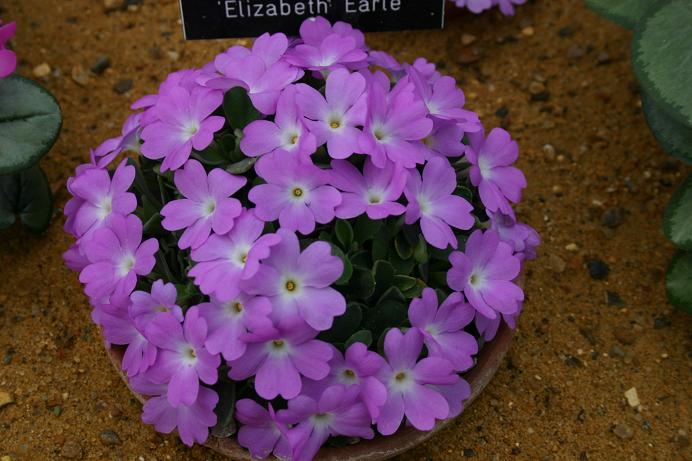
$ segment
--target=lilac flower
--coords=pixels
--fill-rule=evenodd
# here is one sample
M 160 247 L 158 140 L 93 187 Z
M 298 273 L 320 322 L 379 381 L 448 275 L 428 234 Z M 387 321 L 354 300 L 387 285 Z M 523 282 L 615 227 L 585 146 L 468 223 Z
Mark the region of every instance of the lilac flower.
M 429 82 L 432 83 L 441 77 L 441 75 L 436 69 L 436 65 L 430 62 L 423 57 L 417 57 L 413 63 L 412 67 Z
M 147 125 L 140 134 L 145 143 L 141 147 L 142 156 L 156 160 L 163 158 L 160 171 L 175 170 L 181 167 L 188 159 L 193 148 L 197 150 L 203 150 L 212 142 L 214 133 L 222 128 L 225 122 L 224 116 L 210 116 L 221 104 L 223 100 L 222 92 L 201 87 L 195 87 L 190 91 L 178 86 L 159 96 L 155 107 L 159 120 Z
M 98 321 L 102 328 L 104 337 L 109 344 L 113 344 L 126 346 L 121 365 L 122 370 L 126 372 L 129 378 L 145 372 L 153 365 L 157 356 L 157 349 L 155 345 L 151 344 L 137 327 L 128 314 L 128 308 L 127 297 L 124 302 L 119 301 L 109 304 L 98 304 Z
M 195 88 L 199 87 L 197 80 L 201 78 L 201 71 L 197 69 L 185 69 L 169 74 L 165 81 L 160 85 L 158 94 L 147 95 L 134 102 L 130 107 L 135 110 L 144 109 L 141 115 L 141 125 L 146 126 L 152 123 L 160 120 L 156 106 L 158 101 L 177 87 L 181 87 L 190 92 Z
M 422 141 L 433 155 L 444 157 L 459 157 L 463 155 L 465 145 L 461 142 L 464 135 L 464 130 L 459 123 L 453 121 L 441 119 L 434 119 L 433 129 L 429 135 Z
M 536 247 L 540 245 L 540 235 L 530 226 L 516 221 L 510 216 L 505 215 L 500 212 L 496 213 L 488 212 L 490 218 L 491 228 L 497 232 L 501 240 L 511 245 L 516 255 L 522 262 L 526 259 L 531 260 L 536 258 Z
M 295 86 L 288 86 L 281 94 L 278 100 L 275 120 L 273 122 L 266 120 L 256 120 L 246 126 L 240 144 L 240 148 L 247 156 L 255 157 L 281 150 L 288 152 L 294 152 L 307 160 L 311 154 L 315 152 L 316 148 L 315 136 L 307 130 L 302 118 L 302 114 L 295 100 Z
M 315 339 L 316 331 L 304 324 L 287 329 L 272 329 L 247 336 L 247 351 L 239 359 L 229 362 L 230 367 L 229 377 L 234 380 L 243 380 L 255 375 L 255 389 L 260 397 L 271 401 L 279 395 L 285 399 L 293 399 L 300 393 L 302 386 L 301 376 L 316 380 L 325 378 L 330 370 L 328 363 L 332 356 L 332 350 L 329 344 Z
M 131 303 L 129 309 L 129 314 L 138 328 L 144 331 L 147 325 L 158 313 L 167 312 L 171 313 L 181 323 L 184 317 L 182 310 L 176 303 L 177 297 L 177 291 L 175 285 L 171 283 L 164 283 L 164 281 L 159 279 L 153 283 L 150 292 L 140 291 L 134 291 L 130 296 Z
M 446 76 L 436 79 L 434 83 L 430 83 L 413 67 L 408 67 L 408 74 L 427 107 L 430 114 L 435 117 L 450 120 L 458 120 L 464 118 L 464 112 L 469 112 L 461 109 L 466 101 L 462 90 L 457 87 L 456 82 L 452 77 Z
M 458 382 L 459 378 L 453 371 L 453 366 L 448 360 L 437 357 L 429 357 L 419 361 L 423 345 L 423 337 L 418 329 L 412 328 L 404 334 L 398 329 L 392 329 L 386 334 L 384 346 L 388 362 L 381 372 L 379 378 L 388 388 L 388 397 L 377 420 L 378 431 L 384 435 L 390 435 L 397 431 L 404 417 L 418 430 L 428 431 L 434 427 L 436 419 L 446 419 L 449 415 L 449 406 L 444 396 L 427 385 L 452 385 Z
M 243 399 L 236 402 L 235 417 L 242 425 L 238 431 L 238 443 L 249 450 L 254 458 L 263 459 L 269 456 L 272 452 L 280 459 L 288 459 L 291 454 L 291 448 L 287 438 L 288 426 L 278 419 L 271 404 L 268 404 L 267 410 L 254 401 L 249 399 Z
M 319 395 L 312 396 L 306 395 L 301 395 L 288 402 L 288 408 L 279 412 L 278 416 L 290 424 L 296 424 L 287 433 L 293 449 L 292 461 L 309 461 L 313 460 L 319 449 L 330 436 L 337 436 L 358 437 L 371 440 L 374 436 L 369 415 L 364 404 L 358 400 L 358 390 L 354 388 L 346 388 L 340 385 L 336 385 L 328 388 Z
M 342 274 L 344 268 L 342 260 L 331 253 L 331 247 L 327 242 L 321 241 L 314 242 L 301 252 L 298 239 L 295 233 L 281 228 L 277 233 L 281 236 L 281 243 L 272 248 L 271 255 L 263 261 L 254 277 L 246 282 L 243 288 L 247 293 L 269 297 L 273 307 L 272 318 L 285 328 L 305 322 L 311 327 L 319 331 L 328 330 L 332 325 L 334 317 L 342 315 L 346 308 L 346 301 L 338 291 L 330 287 Z
M 463 412 L 463 402 L 471 396 L 471 388 L 468 382 L 463 379 L 459 379 L 456 384 L 442 385 L 433 385 L 428 386 L 443 396 L 449 405 L 449 414 L 447 418 L 454 418 Z
M 222 236 L 214 234 L 202 245 L 192 251 L 191 258 L 198 263 L 189 271 L 188 275 L 193 278 L 204 294 L 215 294 L 219 299 L 227 300 L 237 295 L 239 283 L 243 280 L 251 278 L 257 271 L 261 260 L 268 257 L 270 253 L 270 248 L 280 242 L 280 237 L 275 234 L 262 235 L 264 227 L 264 223 L 255 217 L 253 211 L 244 211 L 236 221 L 232 230 L 227 234 Z
M 279 151 L 269 157 L 262 158 L 256 165 L 255 169 L 258 175 L 268 183 L 253 187 L 249 192 L 248 199 L 256 205 L 255 212 L 258 218 L 268 222 L 278 219 L 282 228 L 299 232 L 305 235 L 312 233 L 315 228 L 315 223 L 326 224 L 334 219 L 335 209 L 341 202 L 341 195 L 338 190 L 328 184 L 329 174 L 311 163 L 302 163 L 295 155 Z
M 457 7 L 466 7 L 472 12 L 477 14 L 485 10 L 490 9 L 493 5 L 493 0 L 454 0 Z
M 213 354 L 221 353 L 227 361 L 238 359 L 245 353 L 246 349 L 245 339 L 248 333 L 265 331 L 272 328 L 272 323 L 269 317 L 272 307 L 267 298 L 261 297 L 254 297 L 241 292 L 226 301 L 222 301 L 212 295 L 210 302 L 199 304 L 200 315 L 206 320 L 209 329 L 205 345 L 206 349 Z
M 365 61 L 367 57 L 366 52 L 358 46 L 358 43 L 351 37 L 343 36 L 333 33 L 324 38 L 319 44 L 299 44 L 289 51 L 286 57 L 287 61 L 294 65 L 316 71 L 326 72 L 340 68 L 343 66 L 356 65 Z
M 0 19 L 0 78 L 6 77 L 13 73 L 16 67 L 17 61 L 16 54 L 12 51 L 6 48 L 7 42 L 9 42 L 16 33 L 16 23 L 12 22 L 3 25 Z
M 447 277 L 449 287 L 458 291 L 463 291 L 470 304 L 484 316 L 493 319 L 499 314 L 512 314 L 517 312 L 524 298 L 523 291 L 513 282 L 519 274 L 521 266 L 519 258 L 513 255 L 513 250 L 507 243 L 500 241 L 498 234 L 491 230 L 484 232 L 479 229 L 472 233 L 467 242 L 464 252 L 453 252 L 450 256 L 451 268 L 448 272 Z
M 226 234 L 233 228 L 235 220 L 241 213 L 242 206 L 239 200 L 230 197 L 247 183 L 247 178 L 232 175 L 220 168 L 216 168 L 207 175 L 203 166 L 197 160 L 189 160 L 182 169 L 175 171 L 174 184 L 185 198 L 167 203 L 160 212 L 164 218 L 161 224 L 167 230 L 176 230 L 185 229 L 177 245 L 182 249 L 191 248 L 197 248 L 206 242 L 212 230 L 218 234 Z
M 395 80 L 399 80 L 405 73 L 403 65 L 392 56 L 384 51 L 374 50 L 369 52 L 368 61 L 371 65 L 382 68 L 392 74 L 392 75 Z
M 140 153 L 140 136 L 142 129 L 141 120 L 142 122 L 142 113 L 137 113 L 128 117 L 123 126 L 121 136 L 109 139 L 105 141 L 95 149 L 94 156 L 97 160 L 96 164 L 98 167 L 105 168 L 122 152 L 131 152 Z
M 369 351 L 364 343 L 356 342 L 347 349 L 344 357 L 338 349 L 333 348 L 333 355 L 330 365 L 331 370 L 328 377 L 320 381 L 304 380 L 304 394 L 317 395 L 332 385 L 339 384 L 349 388 L 354 386 L 358 388 L 360 399 L 366 407 L 373 422 L 375 421 L 387 398 L 387 388 L 378 380 L 377 376 L 385 364 L 384 358 L 375 352 Z
M 217 369 L 220 364 L 220 357 L 209 353 L 204 346 L 207 335 L 207 325 L 205 320 L 200 316 L 198 308 L 192 307 L 186 313 L 183 326 L 172 313 L 159 313 L 146 327 L 146 337 L 160 349 L 155 363 L 147 372 L 147 376 L 156 383 L 168 383 L 167 397 L 170 404 L 174 407 L 181 405 L 193 405 L 198 398 L 200 387 L 199 380 L 211 386 L 217 382 Z
M 314 46 L 319 46 L 330 34 L 335 34 L 341 37 L 348 37 L 354 40 L 357 47 L 365 49 L 365 38 L 363 32 L 353 28 L 350 24 L 340 21 L 335 22 L 333 26 L 323 17 L 317 17 L 309 18 L 302 23 L 300 27 L 299 33 L 303 43 Z
M 503 321 L 512 329 L 516 329 L 516 321 L 521 312 L 522 305 L 520 304 L 519 310 L 513 314 L 506 314 L 498 315 L 494 318 L 490 318 L 486 317 L 477 311 L 474 320 L 476 328 L 485 341 L 490 341 L 494 339 L 502 321 Z
M 142 421 L 147 424 L 152 424 L 159 433 L 170 433 L 177 427 L 178 433 L 181 439 L 187 446 L 192 447 L 195 442 L 201 444 L 207 441 L 209 433 L 209 428 L 216 424 L 217 418 L 214 410 L 219 400 L 218 394 L 205 386 L 200 386 L 198 394 L 193 403 L 189 405 L 181 404 L 176 407 L 170 404 L 166 396 L 168 387 L 164 384 L 156 384 L 141 375 L 130 380 L 130 384 L 134 391 L 151 397 L 145 401 L 143 408 Z
M 80 272 L 85 267 L 90 264 L 89 260 L 87 259 L 82 250 L 80 244 L 75 243 L 70 246 L 63 254 L 63 259 L 67 267 L 71 270 L 75 272 Z
M 358 139 L 361 132 L 356 126 L 364 124 L 367 100 L 364 94 L 366 83 L 364 77 L 357 73 L 350 74 L 346 69 L 338 69 L 331 73 L 327 79 L 325 92 L 325 96 L 307 84 L 297 84 L 296 102 L 305 118 L 305 123 L 311 133 L 315 136 L 317 147 L 327 143 L 327 152 L 334 159 L 345 159 L 358 150 Z
M 524 4 L 527 0 L 496 0 L 502 13 L 507 16 L 513 16 L 515 12 L 514 5 L 519 5 Z
M 401 196 L 407 180 L 407 175 L 404 169 L 395 165 L 391 162 L 387 162 L 383 168 L 376 168 L 368 158 L 365 162 L 363 175 L 351 162 L 340 160 L 335 160 L 331 162 L 330 183 L 342 191 L 342 202 L 336 209 L 336 216 L 343 219 L 350 219 L 366 213 L 370 219 L 375 220 L 383 219 L 389 216 L 397 216 L 404 213 L 405 207 L 397 202 Z
M 90 262 L 80 273 L 80 281 L 85 284 L 85 293 L 89 296 L 97 299 L 106 297 L 113 294 L 119 297 L 128 296 L 135 287 L 138 275 L 143 276 L 148 275 L 156 264 L 154 255 L 158 250 L 158 241 L 152 238 L 142 242 L 142 223 L 136 216 L 132 215 L 125 217 L 118 215 L 112 215 L 106 226 L 95 231 L 90 238 L 82 244 L 84 253 Z
M 488 137 L 483 139 L 481 134 L 471 137 L 471 144 L 466 149 L 466 157 L 472 166 L 470 170 L 470 178 L 473 185 L 478 187 L 481 200 L 486 208 L 492 212 L 500 211 L 505 214 L 513 217 L 514 213 L 509 202 L 519 202 L 521 198 L 521 190 L 526 187 L 526 180 L 522 171 L 512 165 L 518 157 L 518 148 L 517 144 L 506 131 L 500 128 L 495 128 L 490 133 Z
M 421 99 L 414 93 L 412 85 L 402 80 L 388 94 L 388 88 L 373 80 L 369 86 L 368 95 L 368 112 L 363 132 L 359 139 L 360 151 L 371 156 L 374 164 L 380 168 L 384 167 L 387 159 L 406 168 L 411 168 L 425 160 L 425 150 L 423 144 L 419 141 L 426 137 L 432 129 L 432 122 L 427 116 L 427 108 Z
M 125 216 L 133 212 L 137 206 L 136 196 L 128 191 L 134 180 L 135 168 L 123 160 L 115 171 L 111 179 L 107 170 L 98 168 L 90 168 L 80 172 L 69 184 L 69 188 L 74 197 L 66 207 L 68 215 L 73 214 L 74 220 L 70 224 L 77 237 L 84 236 L 102 227 L 110 216 L 115 215 Z M 73 209 L 79 206 L 76 213 Z
M 427 162 L 421 177 L 417 170 L 410 170 L 405 190 L 405 194 L 409 202 L 406 211 L 406 224 L 412 224 L 420 219 L 422 232 L 427 242 L 437 248 L 444 249 L 449 245 L 456 249 L 458 245 L 457 239 L 450 226 L 468 231 L 474 224 L 476 219 L 472 216 L 473 206 L 462 197 L 454 195 L 456 187 L 456 174 L 454 169 L 445 158 L 436 157 Z
M 478 351 L 478 344 L 473 336 L 462 329 L 473 320 L 476 311 L 472 307 L 465 303 L 462 294 L 457 292 L 453 293 L 438 307 L 438 296 L 433 288 L 424 288 L 421 298 L 413 299 L 409 307 L 408 315 L 412 326 L 420 330 L 430 355 L 447 359 L 454 367 L 455 371 L 465 371 L 473 366 L 473 357 Z

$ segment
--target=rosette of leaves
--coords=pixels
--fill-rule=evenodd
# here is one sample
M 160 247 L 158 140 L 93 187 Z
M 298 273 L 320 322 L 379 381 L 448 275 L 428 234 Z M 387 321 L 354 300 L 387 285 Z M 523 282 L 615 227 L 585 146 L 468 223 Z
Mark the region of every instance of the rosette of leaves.
M 668 153 L 688 164 L 692 164 L 692 83 L 692 2 L 686 0 L 587 0 L 587 4 L 596 11 L 620 25 L 634 30 L 632 49 L 632 62 L 634 70 L 642 88 L 642 107 L 648 123 L 654 135 Z M 690 175 L 675 194 L 666 211 L 664 219 L 664 229 L 667 236 L 679 249 L 670 264 L 666 278 L 667 291 L 671 303 L 692 314 L 692 177 Z
M 14 224 L 18 217 L 26 228 L 35 233 L 42 233 L 48 227 L 53 211 L 53 199 L 51 190 L 45 174 L 38 165 L 39 161 L 51 148 L 58 136 L 62 122 L 61 112 L 56 100 L 48 91 L 33 81 L 17 75 L 12 75 L 0 80 L 0 229 L 4 229 Z

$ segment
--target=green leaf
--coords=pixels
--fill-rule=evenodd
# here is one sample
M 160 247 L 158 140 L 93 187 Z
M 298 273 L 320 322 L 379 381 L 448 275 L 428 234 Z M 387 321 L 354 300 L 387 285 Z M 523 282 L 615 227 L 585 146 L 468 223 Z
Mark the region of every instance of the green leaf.
M 587 5 L 593 10 L 619 25 L 630 29 L 634 28 L 647 10 L 652 5 L 652 0 L 586 0 Z
M 319 337 L 321 340 L 333 343 L 340 343 L 344 342 L 356 332 L 360 326 L 363 316 L 363 309 L 359 303 L 349 303 L 344 314 L 334 319 L 333 326 L 328 330 L 321 333 Z
M 413 277 L 402 275 L 398 275 L 394 276 L 394 285 L 399 288 L 403 292 L 405 293 L 415 287 L 417 282 L 417 279 Z
M 662 110 L 645 92 L 641 94 L 642 107 L 651 131 L 660 143 L 666 152 L 688 163 L 692 163 L 692 127 L 685 126 Z
M 340 220 L 336 220 L 335 231 L 337 238 L 344 249 L 347 251 L 354 239 L 354 233 L 350 223 L 347 221 L 338 219 Z
M 241 175 L 250 171 L 258 159 L 256 156 L 251 158 L 246 158 L 240 161 L 229 165 L 226 169 L 227 172 L 237 175 Z
M 8 227 L 13 224 L 18 216 L 25 227 L 29 230 L 38 234 L 43 232 L 47 229 L 53 214 L 53 198 L 49 183 L 44 173 L 37 164 L 36 165 L 26 170 L 15 174 L 0 176 L 0 229 Z
M 429 258 L 427 250 L 428 246 L 425 240 L 422 235 L 419 235 L 417 244 L 414 248 L 414 252 L 413 254 L 414 258 L 418 263 L 423 264 L 427 263 Z
M 372 332 L 368 330 L 360 330 L 352 335 L 345 343 L 345 348 L 348 349 L 353 343 L 360 342 L 364 344 L 369 348 L 371 346 L 373 339 Z
M 261 118 L 261 114 L 253 105 L 245 89 L 240 87 L 235 87 L 228 91 L 224 97 L 223 107 L 226 119 L 230 126 L 235 129 L 244 129 L 250 123 Z
M 339 247 L 334 244 L 330 243 L 332 252 L 333 255 L 341 258 L 344 265 L 344 268 L 342 273 L 338 280 L 334 283 L 337 285 L 343 285 L 347 284 L 351 277 L 353 272 L 353 266 L 350 260 Z M 321 240 L 326 241 L 330 240 L 321 238 Z
M 405 324 L 408 318 L 408 304 L 404 302 L 392 300 L 385 300 L 374 308 L 368 309 L 366 315 L 366 319 L 364 323 L 364 327 L 375 332 L 379 332 L 389 328 L 399 327 Z
M 394 242 L 395 250 L 402 260 L 406 260 L 410 259 L 413 255 L 414 249 L 408 241 L 403 233 L 399 233 L 396 237 Z
M 35 82 L 17 75 L 13 75 L 0 80 L 0 176 L 25 170 L 36 164 L 52 147 L 60 131 L 62 120 L 60 109 L 56 100 L 49 92 Z
M 379 304 L 386 300 L 392 300 L 402 302 L 406 302 L 406 298 L 403 294 L 400 289 L 395 286 L 391 286 L 389 289 L 388 288 L 376 303 Z
M 377 297 L 381 296 L 386 290 L 392 286 L 395 272 L 393 266 L 388 261 L 378 260 L 373 266 L 373 274 L 375 282 L 375 292 L 372 294 Z
M 646 93 L 650 95 L 660 108 L 684 125 L 692 127 L 692 53 L 692 45 L 690 41 L 692 34 L 692 4 L 687 0 L 671 0 L 655 3 L 635 29 L 632 48 L 632 58 L 634 70 Z
M 669 265 L 666 276 L 666 288 L 670 302 L 688 313 L 692 314 L 692 252 L 678 251 L 674 256 Z
M 222 144 L 214 139 L 208 147 L 201 151 L 193 151 L 192 157 L 198 160 L 205 165 L 213 167 L 220 166 L 229 163 L 230 157 Z
M 692 176 L 690 174 L 673 196 L 667 208 L 664 218 L 664 230 L 668 238 L 678 246 L 685 250 L 692 251 Z
M 356 220 L 354 229 L 355 239 L 361 244 L 362 244 L 369 240 L 373 239 L 379 232 L 383 224 L 383 220 L 371 220 L 365 214 L 360 216 Z
M 375 281 L 372 272 L 366 268 L 358 266 L 354 266 L 353 270 L 353 274 L 349 282 L 347 293 L 351 293 L 352 299 L 366 299 L 373 295 L 375 288 Z
M 235 434 L 237 427 L 234 419 L 236 396 L 236 392 L 235 383 L 222 376 L 214 387 L 219 397 L 219 401 L 214 411 L 217 416 L 217 423 L 211 430 L 211 435 L 218 438 L 227 438 Z

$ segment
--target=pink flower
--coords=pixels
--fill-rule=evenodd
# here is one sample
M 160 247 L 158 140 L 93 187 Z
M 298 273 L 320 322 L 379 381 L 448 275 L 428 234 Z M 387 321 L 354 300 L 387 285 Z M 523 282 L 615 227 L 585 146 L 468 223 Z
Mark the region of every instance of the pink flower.
M 166 229 L 171 231 L 185 229 L 177 245 L 182 249 L 191 248 L 196 249 L 206 242 L 212 230 L 218 234 L 226 234 L 233 228 L 235 220 L 241 213 L 242 207 L 240 200 L 230 197 L 246 184 L 247 178 L 232 175 L 219 168 L 214 169 L 207 175 L 203 166 L 197 160 L 189 160 L 182 169 L 175 171 L 174 183 L 185 198 L 167 203 L 160 212 L 164 219 L 161 224 Z
M 156 113 L 159 120 L 147 125 L 142 132 L 141 136 L 144 142 L 140 150 L 145 157 L 156 160 L 163 158 L 160 171 L 175 170 L 181 167 L 188 159 L 193 148 L 197 150 L 203 150 L 212 142 L 214 133 L 222 128 L 225 122 L 224 117 L 210 115 L 221 105 L 223 98 L 222 92 L 201 87 L 195 87 L 190 91 L 183 87 L 177 86 L 160 95 L 156 103 Z
M 6 48 L 7 42 L 9 42 L 16 33 L 16 24 L 12 22 L 3 25 L 0 19 L 0 78 L 6 77 L 13 73 L 16 67 L 17 61 L 16 54 L 12 51 Z
M 291 448 L 287 438 L 288 426 L 277 418 L 274 410 L 270 402 L 267 410 L 251 399 L 241 399 L 236 404 L 236 418 L 242 425 L 238 431 L 238 443 L 249 450 L 252 456 L 259 459 L 263 459 L 269 456 L 272 452 L 280 459 L 288 459 L 291 454 Z

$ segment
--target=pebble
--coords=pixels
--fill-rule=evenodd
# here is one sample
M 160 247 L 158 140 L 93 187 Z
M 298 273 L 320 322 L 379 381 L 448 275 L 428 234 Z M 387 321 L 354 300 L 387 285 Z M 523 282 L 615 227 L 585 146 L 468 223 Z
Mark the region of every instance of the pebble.
M 89 82 L 89 76 L 86 71 L 81 65 L 76 65 L 78 66 L 73 67 L 71 71 L 71 77 L 78 85 L 82 86 L 86 86 Z
M 637 338 L 637 334 L 631 329 L 626 327 L 620 326 L 614 326 L 613 333 L 617 341 L 624 345 L 630 345 L 634 343 Z
M 103 0 L 103 4 L 104 10 L 107 13 L 123 9 L 125 8 L 125 1 L 123 0 Z
M 633 388 L 628 389 L 624 394 L 627 401 L 630 407 L 634 408 L 638 408 L 640 406 L 640 402 L 637 391 L 635 387 L 631 387 Z
M 91 72 L 97 75 L 101 75 L 110 67 L 111 63 L 110 58 L 107 56 L 102 55 L 97 58 L 93 63 L 90 68 Z
M 567 57 L 572 60 L 580 58 L 584 55 L 584 51 L 580 46 L 575 44 L 570 47 L 567 53 Z
M 506 117 L 509 113 L 509 109 L 505 106 L 503 106 L 496 110 L 495 115 L 501 118 L 502 118 Z
M 624 306 L 624 302 L 621 297 L 617 292 L 611 291 L 606 291 L 606 302 L 608 305 L 615 306 Z
M 463 33 L 461 39 L 462 44 L 466 46 L 471 44 L 475 42 L 477 40 L 476 36 L 475 36 L 471 34 Z
M 687 448 L 690 444 L 689 438 L 686 431 L 683 429 L 679 429 L 677 432 L 676 436 L 674 437 L 674 441 L 678 447 L 678 448 L 683 449 Z
M 66 441 L 63 446 L 60 453 L 62 457 L 69 459 L 83 459 L 83 452 L 81 446 L 77 442 L 73 441 Z
M 0 461 L 12 461 L 12 458 L 11 460 L 10 456 L 5 455 L 0 458 Z
M 1 408 L 10 404 L 14 402 L 14 400 L 11 395 L 7 392 L 3 391 L 0 390 L 0 408 Z
M 611 431 L 618 437 L 622 439 L 631 439 L 634 435 L 633 431 L 630 427 L 623 423 L 618 423 L 611 428 Z
M 554 254 L 550 254 L 548 257 L 548 266 L 552 271 L 556 273 L 560 273 L 564 272 L 566 267 L 566 263 L 563 259 L 558 256 Z
M 605 262 L 600 259 L 595 258 L 587 261 L 586 265 L 589 273 L 592 279 L 597 280 L 602 280 L 606 278 L 609 274 L 610 268 Z
M 470 458 L 476 456 L 476 453 L 474 449 L 470 448 L 464 448 L 462 452 L 464 457 Z
M 49 64 L 44 62 L 44 63 L 37 65 L 33 70 L 33 75 L 38 78 L 44 78 L 48 77 L 51 73 L 51 68 Z
M 578 358 L 574 356 L 571 355 L 567 355 L 565 359 L 565 364 L 572 367 L 580 368 L 584 367 L 582 361 Z
M 522 35 L 529 37 L 533 36 L 535 32 L 534 28 L 530 26 L 526 27 L 521 30 Z
M 113 86 L 113 90 L 118 94 L 123 94 L 132 89 L 133 85 L 133 80 L 129 79 L 121 79 Z
M 562 28 L 559 31 L 559 35 L 562 37 L 568 37 L 573 35 L 574 33 L 573 27 L 567 26 Z
M 103 443 L 107 445 L 117 445 L 121 443 L 121 440 L 119 436 L 115 431 L 109 429 L 101 432 L 100 434 L 100 438 Z
M 670 319 L 665 316 L 659 316 L 654 319 L 654 329 L 658 329 L 670 327 L 672 323 Z
M 579 249 L 578 245 L 575 243 L 571 243 L 567 245 L 566 244 L 565 249 L 568 251 L 573 252 L 577 252 Z
M 537 102 L 544 102 L 549 100 L 551 96 L 551 94 L 549 91 L 545 90 L 540 92 L 536 94 L 532 94 L 531 99 L 532 101 Z
M 611 62 L 611 58 L 607 52 L 600 52 L 597 56 L 597 64 L 599 65 L 603 65 L 608 64 Z
M 624 217 L 624 210 L 619 207 L 614 207 L 616 208 L 611 208 L 604 211 L 601 217 L 601 221 L 602 225 L 608 228 L 614 229 L 618 227 L 623 223 Z
M 528 89 L 530 94 L 534 95 L 538 95 L 546 90 L 546 88 L 544 84 L 538 81 L 532 81 L 529 86 Z

